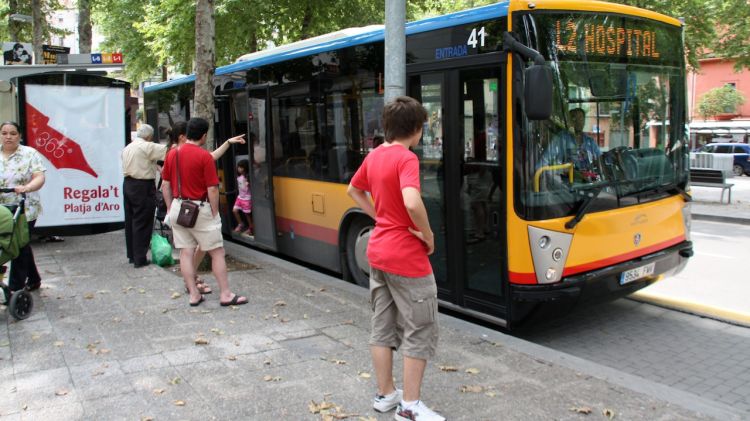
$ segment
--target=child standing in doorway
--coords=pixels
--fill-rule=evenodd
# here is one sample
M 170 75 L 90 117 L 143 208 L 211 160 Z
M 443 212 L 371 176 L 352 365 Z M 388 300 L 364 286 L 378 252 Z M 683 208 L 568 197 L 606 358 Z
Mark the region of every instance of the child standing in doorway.
M 241 160 L 237 165 L 236 171 L 237 177 L 238 194 L 233 207 L 233 213 L 237 222 L 234 232 L 248 235 L 252 235 L 252 202 L 248 178 L 249 170 L 249 162 L 246 160 Z

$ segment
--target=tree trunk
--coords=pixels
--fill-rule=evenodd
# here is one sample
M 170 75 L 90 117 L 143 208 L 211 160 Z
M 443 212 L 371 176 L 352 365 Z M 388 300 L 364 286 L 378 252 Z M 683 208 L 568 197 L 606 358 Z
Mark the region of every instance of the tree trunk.
M 10 15 L 18 13 L 18 0 L 9 0 L 8 5 L 9 5 L 8 18 L 8 29 L 11 41 L 15 42 L 19 42 L 20 26 L 21 22 L 16 21 L 11 19 Z
M 78 0 L 78 24 L 79 46 L 79 53 L 83 54 L 87 54 L 91 53 L 92 43 L 92 32 L 91 17 L 90 0 Z
M 311 37 L 310 28 L 312 23 L 313 15 L 312 6 L 311 8 L 310 2 L 306 2 L 304 13 L 302 21 L 301 32 L 301 40 L 307 39 Z
M 213 136 L 213 116 L 214 112 L 213 89 L 213 80 L 215 57 L 215 28 L 213 0 L 196 0 L 195 40 L 195 69 L 194 116 L 206 119 L 209 123 L 209 131 L 206 146 L 209 150 L 213 150 L 215 142 Z
M 43 63 L 42 52 L 42 47 L 46 22 L 46 16 L 42 13 L 43 0 L 32 0 L 32 16 L 33 34 L 32 39 L 34 55 L 34 64 Z

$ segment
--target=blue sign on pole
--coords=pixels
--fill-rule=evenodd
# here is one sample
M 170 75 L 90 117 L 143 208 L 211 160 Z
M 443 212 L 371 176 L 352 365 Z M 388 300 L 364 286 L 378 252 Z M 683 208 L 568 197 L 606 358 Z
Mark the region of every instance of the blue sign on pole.
M 102 64 L 102 55 L 97 53 L 93 53 L 95 54 L 91 54 L 91 63 L 94 64 Z

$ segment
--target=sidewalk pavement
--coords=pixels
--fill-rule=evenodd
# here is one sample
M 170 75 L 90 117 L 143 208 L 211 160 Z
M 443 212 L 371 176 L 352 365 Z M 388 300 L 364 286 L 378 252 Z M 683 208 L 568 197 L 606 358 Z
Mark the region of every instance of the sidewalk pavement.
M 741 293 L 747 289 L 745 279 L 721 279 L 724 288 L 717 288 L 716 283 L 706 277 L 690 276 L 691 264 L 689 263 L 684 272 L 676 277 L 668 278 L 629 296 L 639 301 L 746 326 L 750 326 L 750 307 L 740 299 Z M 691 202 L 692 218 L 696 220 L 721 222 L 728 224 L 750 225 L 750 176 L 735 177 L 727 179 L 727 183 L 733 183 L 731 203 L 727 203 L 727 196 L 725 192 L 724 203 L 720 202 L 721 189 L 710 187 L 692 187 L 693 202 Z M 697 256 L 692 259 L 697 262 Z
M 249 295 L 250 304 L 231 308 L 220 307 L 216 291 L 200 307 L 189 308 L 182 281 L 172 270 L 151 266 L 137 270 L 125 262 L 123 231 L 99 235 L 67 238 L 64 243 L 33 244 L 43 280 L 43 289 L 33 293 L 36 305 L 30 318 L 16 323 L 7 313 L 7 328 L 0 335 L 0 415 L 9 420 L 170 420 L 174 419 L 285 420 L 351 419 L 368 421 L 392 419 L 393 414 L 376 414 L 370 406 L 376 386 L 367 345 L 370 313 L 367 290 L 240 246 L 227 244 L 228 252 L 257 266 L 229 274 L 234 291 Z M 440 314 L 441 336 L 437 357 L 428 364 L 422 398 L 450 420 L 609 419 L 635 420 L 672 419 L 741 419 L 744 414 L 728 406 Z M 401 363 L 395 365 L 399 386 Z

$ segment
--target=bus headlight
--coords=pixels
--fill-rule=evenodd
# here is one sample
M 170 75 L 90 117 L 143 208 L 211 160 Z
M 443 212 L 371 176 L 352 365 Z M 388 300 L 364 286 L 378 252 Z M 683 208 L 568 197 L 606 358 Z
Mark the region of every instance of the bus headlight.
M 528 229 L 535 274 L 538 284 L 548 284 L 558 282 L 561 280 L 565 264 L 572 240 L 572 234 L 565 233 L 529 226 Z
M 557 248 L 553 251 L 552 256 L 553 260 L 556 261 L 556 262 L 561 260 L 563 256 L 563 252 L 561 248 Z

